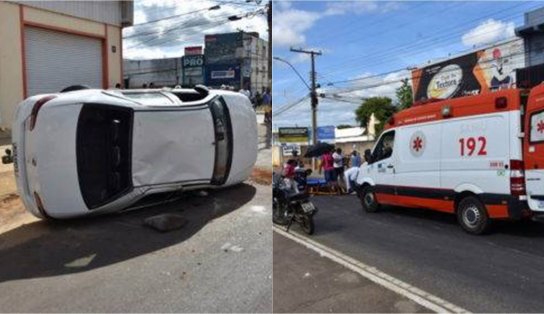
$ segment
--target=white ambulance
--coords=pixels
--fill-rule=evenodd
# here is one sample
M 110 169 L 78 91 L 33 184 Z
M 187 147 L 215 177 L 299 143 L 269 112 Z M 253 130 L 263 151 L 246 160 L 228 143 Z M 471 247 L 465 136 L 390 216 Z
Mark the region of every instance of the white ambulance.
M 372 151 L 365 152 L 366 162 L 361 166 L 357 180 L 357 190 L 363 209 L 369 212 L 376 212 L 382 204 L 429 209 L 456 214 L 460 225 L 469 233 L 480 234 L 488 230 L 492 219 L 510 219 L 515 220 L 544 213 L 544 84 L 529 90 L 509 89 L 472 96 L 436 101 L 414 106 L 396 114 L 390 119 Z

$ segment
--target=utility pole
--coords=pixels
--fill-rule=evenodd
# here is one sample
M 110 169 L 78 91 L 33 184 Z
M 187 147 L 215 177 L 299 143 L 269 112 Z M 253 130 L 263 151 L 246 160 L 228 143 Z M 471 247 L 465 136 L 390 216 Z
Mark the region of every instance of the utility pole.
M 316 83 L 315 60 L 315 55 L 322 55 L 321 51 L 310 50 L 298 49 L 291 48 L 290 50 L 293 52 L 310 54 L 311 58 L 311 96 L 312 118 L 312 145 L 317 144 L 317 110 L 318 100 L 316 90 Z
M 268 72 L 268 83 L 267 85 L 271 92 L 272 88 L 272 1 L 270 0 L 268 3 L 267 17 L 268 29 L 268 66 L 267 64 Z

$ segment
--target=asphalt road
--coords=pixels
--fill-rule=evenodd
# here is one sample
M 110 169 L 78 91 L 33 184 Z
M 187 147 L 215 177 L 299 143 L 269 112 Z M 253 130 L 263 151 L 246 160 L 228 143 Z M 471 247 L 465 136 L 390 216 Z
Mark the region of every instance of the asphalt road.
M 381 270 L 388 274 L 470 311 L 477 312 L 543 312 L 544 305 L 544 224 L 533 222 L 509 223 L 502 222 L 495 225 L 493 233 L 483 236 L 473 236 L 466 233 L 458 226 L 454 216 L 424 210 L 389 207 L 378 213 L 371 214 L 363 212 L 356 196 L 318 196 L 311 199 L 320 210 L 315 217 L 316 232 L 311 238 L 316 241 Z M 293 231 L 302 232 L 294 226 Z
M 391 313 L 404 312 L 413 313 L 428 312 L 427 309 L 408 299 L 373 282 L 329 259 L 277 233 L 274 233 L 274 313 L 332 313 Z
M 0 234 L 0 312 L 272 312 L 272 246 L 270 186 L 242 184 L 231 188 L 212 192 L 207 197 L 186 195 L 183 199 L 166 205 L 124 213 L 92 218 L 51 223 L 35 221 Z M 189 221 L 182 229 L 164 233 L 160 233 L 143 225 L 143 219 L 162 213 L 179 213 Z

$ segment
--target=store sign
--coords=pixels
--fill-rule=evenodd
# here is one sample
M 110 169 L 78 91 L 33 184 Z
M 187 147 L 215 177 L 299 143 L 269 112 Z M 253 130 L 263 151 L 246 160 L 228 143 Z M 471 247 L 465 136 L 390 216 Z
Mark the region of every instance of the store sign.
M 286 143 L 306 143 L 308 140 L 308 128 L 296 127 L 292 127 L 294 128 L 279 128 L 278 131 L 279 142 Z
M 230 79 L 235 77 L 235 71 L 233 70 L 224 70 L 222 71 L 212 71 L 211 74 L 211 78 L 214 79 Z
M 193 67 L 203 67 L 204 65 L 204 56 L 202 55 L 190 55 L 188 56 L 184 56 L 183 59 L 183 66 L 184 68 Z
M 202 55 L 203 53 L 203 47 L 201 46 L 193 46 L 189 47 L 185 47 L 184 51 L 184 55 L 186 56 L 193 55 Z
M 283 144 L 282 147 L 282 152 L 283 156 L 293 156 L 293 152 L 296 152 L 299 157 L 301 154 L 301 150 L 300 145 L 296 144 Z
M 335 138 L 335 126 L 323 126 L 317 128 L 317 140 L 320 141 L 327 141 L 334 140 Z

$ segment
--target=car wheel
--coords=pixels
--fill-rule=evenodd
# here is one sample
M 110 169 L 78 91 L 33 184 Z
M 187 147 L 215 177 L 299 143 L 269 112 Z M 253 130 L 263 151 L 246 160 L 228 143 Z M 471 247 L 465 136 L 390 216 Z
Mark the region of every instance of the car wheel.
M 469 196 L 462 199 L 459 203 L 457 207 L 457 219 L 459 223 L 466 232 L 477 235 L 486 233 L 489 229 L 491 222 L 488 216 L 485 206 L 477 197 L 473 196 Z
M 375 194 L 372 187 L 367 185 L 360 190 L 359 197 L 361 202 L 362 208 L 363 208 L 365 212 L 373 213 L 378 211 L 380 207 L 380 206 L 376 199 Z

